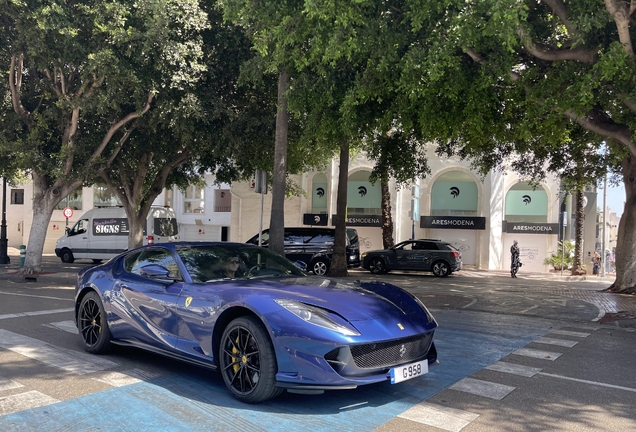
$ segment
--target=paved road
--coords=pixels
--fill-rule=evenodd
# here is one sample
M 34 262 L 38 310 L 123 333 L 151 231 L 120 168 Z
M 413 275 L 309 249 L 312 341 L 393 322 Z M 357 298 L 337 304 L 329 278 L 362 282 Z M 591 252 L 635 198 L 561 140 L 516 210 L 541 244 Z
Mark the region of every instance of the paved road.
M 217 374 L 135 350 L 117 349 L 105 357 L 84 354 L 71 321 L 72 291 L 69 283 L 77 269 L 88 264 L 61 265 L 51 260 L 36 283 L 22 283 L 6 268 L 0 275 L 0 431 L 59 430 L 248 430 L 283 431 L 309 428 L 313 430 L 392 431 L 576 430 L 636 430 L 636 378 L 636 340 L 630 319 L 603 320 L 608 314 L 622 312 L 627 316 L 636 310 L 636 299 L 599 292 L 608 282 L 569 281 L 532 275 L 513 280 L 494 273 L 466 272 L 443 279 L 421 274 L 388 274 L 382 278 L 401 285 L 420 297 L 432 310 L 440 325 L 436 337 L 440 361 L 424 378 L 395 385 L 384 384 L 315 396 L 285 394 L 260 406 L 247 406 L 232 400 Z M 367 272 L 352 272 L 352 278 L 370 278 Z

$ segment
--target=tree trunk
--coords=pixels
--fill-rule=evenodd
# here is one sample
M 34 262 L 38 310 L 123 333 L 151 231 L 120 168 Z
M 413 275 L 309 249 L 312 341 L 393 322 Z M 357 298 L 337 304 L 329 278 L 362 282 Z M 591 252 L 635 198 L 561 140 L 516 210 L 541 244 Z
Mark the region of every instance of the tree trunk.
M 126 212 L 128 220 L 129 225 L 128 248 L 129 250 L 143 245 L 143 240 L 144 236 L 143 234 L 146 224 L 148 213 L 144 213 L 143 211 L 136 212 L 126 206 Z M 146 233 L 149 235 L 152 233 Z
M 636 294 L 636 156 L 631 155 L 622 160 L 622 167 L 626 198 L 624 210 L 619 225 L 618 236 L 616 250 L 616 280 L 608 289 L 608 291 L 627 294 Z
M 34 172 L 32 176 L 33 180 L 33 217 L 27 246 L 24 266 L 20 270 L 20 274 L 33 274 L 41 271 L 42 259 L 43 250 L 48 226 L 55 206 L 66 196 L 81 185 L 81 181 L 62 186 L 57 186 L 57 183 L 51 186 L 47 182 L 45 178 Z
M 582 260 L 583 251 L 582 249 L 584 233 L 584 193 L 583 189 L 576 190 L 575 201 L 576 211 L 575 218 L 576 222 L 575 231 L 575 253 L 573 265 L 571 273 L 573 275 L 582 275 L 586 274 L 586 270 L 582 266 Z
M 338 191 L 337 193 L 335 230 L 334 249 L 331 265 L 328 274 L 335 277 L 344 277 L 348 276 L 346 256 L 346 230 L 347 198 L 348 170 L 349 162 L 349 145 L 348 141 L 341 144 L 339 164 Z
M 286 189 L 287 163 L 287 143 L 289 116 L 287 108 L 286 92 L 289 84 L 289 75 L 284 71 L 279 74 L 278 87 L 278 106 L 276 120 L 275 147 L 275 154 L 272 184 L 272 204 L 270 216 L 269 239 L 269 250 L 284 256 L 284 204 Z
M 391 200 L 388 179 L 383 177 L 381 180 L 381 198 L 382 220 L 382 232 L 383 248 L 388 249 L 394 247 L 393 229 L 394 229 L 391 212 L 392 209 L 391 204 Z

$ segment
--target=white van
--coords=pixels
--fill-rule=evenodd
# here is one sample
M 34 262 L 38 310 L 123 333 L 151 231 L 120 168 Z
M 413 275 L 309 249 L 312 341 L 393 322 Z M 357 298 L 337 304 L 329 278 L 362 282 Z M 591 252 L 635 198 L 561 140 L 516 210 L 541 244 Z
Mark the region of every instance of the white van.
M 128 242 L 129 228 L 127 216 L 123 207 L 101 207 L 87 211 L 73 227 L 67 230 L 66 234 L 57 241 L 55 249 L 56 255 L 61 258 L 62 262 L 71 263 L 76 259 L 91 259 L 97 263 L 111 258 L 128 249 Z M 168 207 L 153 206 L 148 214 L 143 240 L 144 244 L 170 242 L 178 240 L 178 227 L 175 211 Z

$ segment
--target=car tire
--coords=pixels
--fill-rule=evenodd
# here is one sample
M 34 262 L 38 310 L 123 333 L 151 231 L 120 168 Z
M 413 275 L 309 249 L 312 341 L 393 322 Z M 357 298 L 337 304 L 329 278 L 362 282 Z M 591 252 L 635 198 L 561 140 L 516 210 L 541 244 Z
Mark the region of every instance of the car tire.
M 451 272 L 450 267 L 445 261 L 437 261 L 433 263 L 432 270 L 433 274 L 438 277 L 444 277 L 448 276 Z
M 326 259 L 322 258 L 320 258 L 313 261 L 310 267 L 312 272 L 316 275 L 321 276 L 325 276 L 329 269 L 329 263 Z
M 84 296 L 79 306 L 77 320 L 79 333 L 86 351 L 96 354 L 101 354 L 107 352 L 110 347 L 111 337 L 107 321 L 107 317 L 101 300 L 97 292 L 91 291 Z
M 274 349 L 268 334 L 262 323 L 254 317 L 244 316 L 231 321 L 223 332 L 219 348 L 219 366 L 225 384 L 235 398 L 246 403 L 259 403 L 277 396 L 284 390 L 276 387 L 277 364 Z
M 60 256 L 62 262 L 65 263 L 69 263 L 69 264 L 74 262 L 74 257 L 70 249 L 65 248 L 61 251 Z
M 370 259 L 369 264 L 369 271 L 374 274 L 383 274 L 387 272 L 387 267 L 385 262 L 382 258 L 376 257 Z

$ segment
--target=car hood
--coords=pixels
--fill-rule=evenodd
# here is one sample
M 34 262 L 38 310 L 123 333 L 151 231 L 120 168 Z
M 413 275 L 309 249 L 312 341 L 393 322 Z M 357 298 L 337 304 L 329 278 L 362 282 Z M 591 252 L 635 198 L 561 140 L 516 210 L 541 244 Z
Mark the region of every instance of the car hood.
M 351 322 L 375 320 L 408 321 L 412 318 L 420 317 L 427 321 L 431 321 L 421 307 L 412 296 L 397 286 L 379 282 L 365 282 L 342 280 L 313 276 L 313 277 L 254 280 L 242 285 L 254 294 L 270 296 L 275 299 L 289 299 L 320 307 L 334 312 Z

